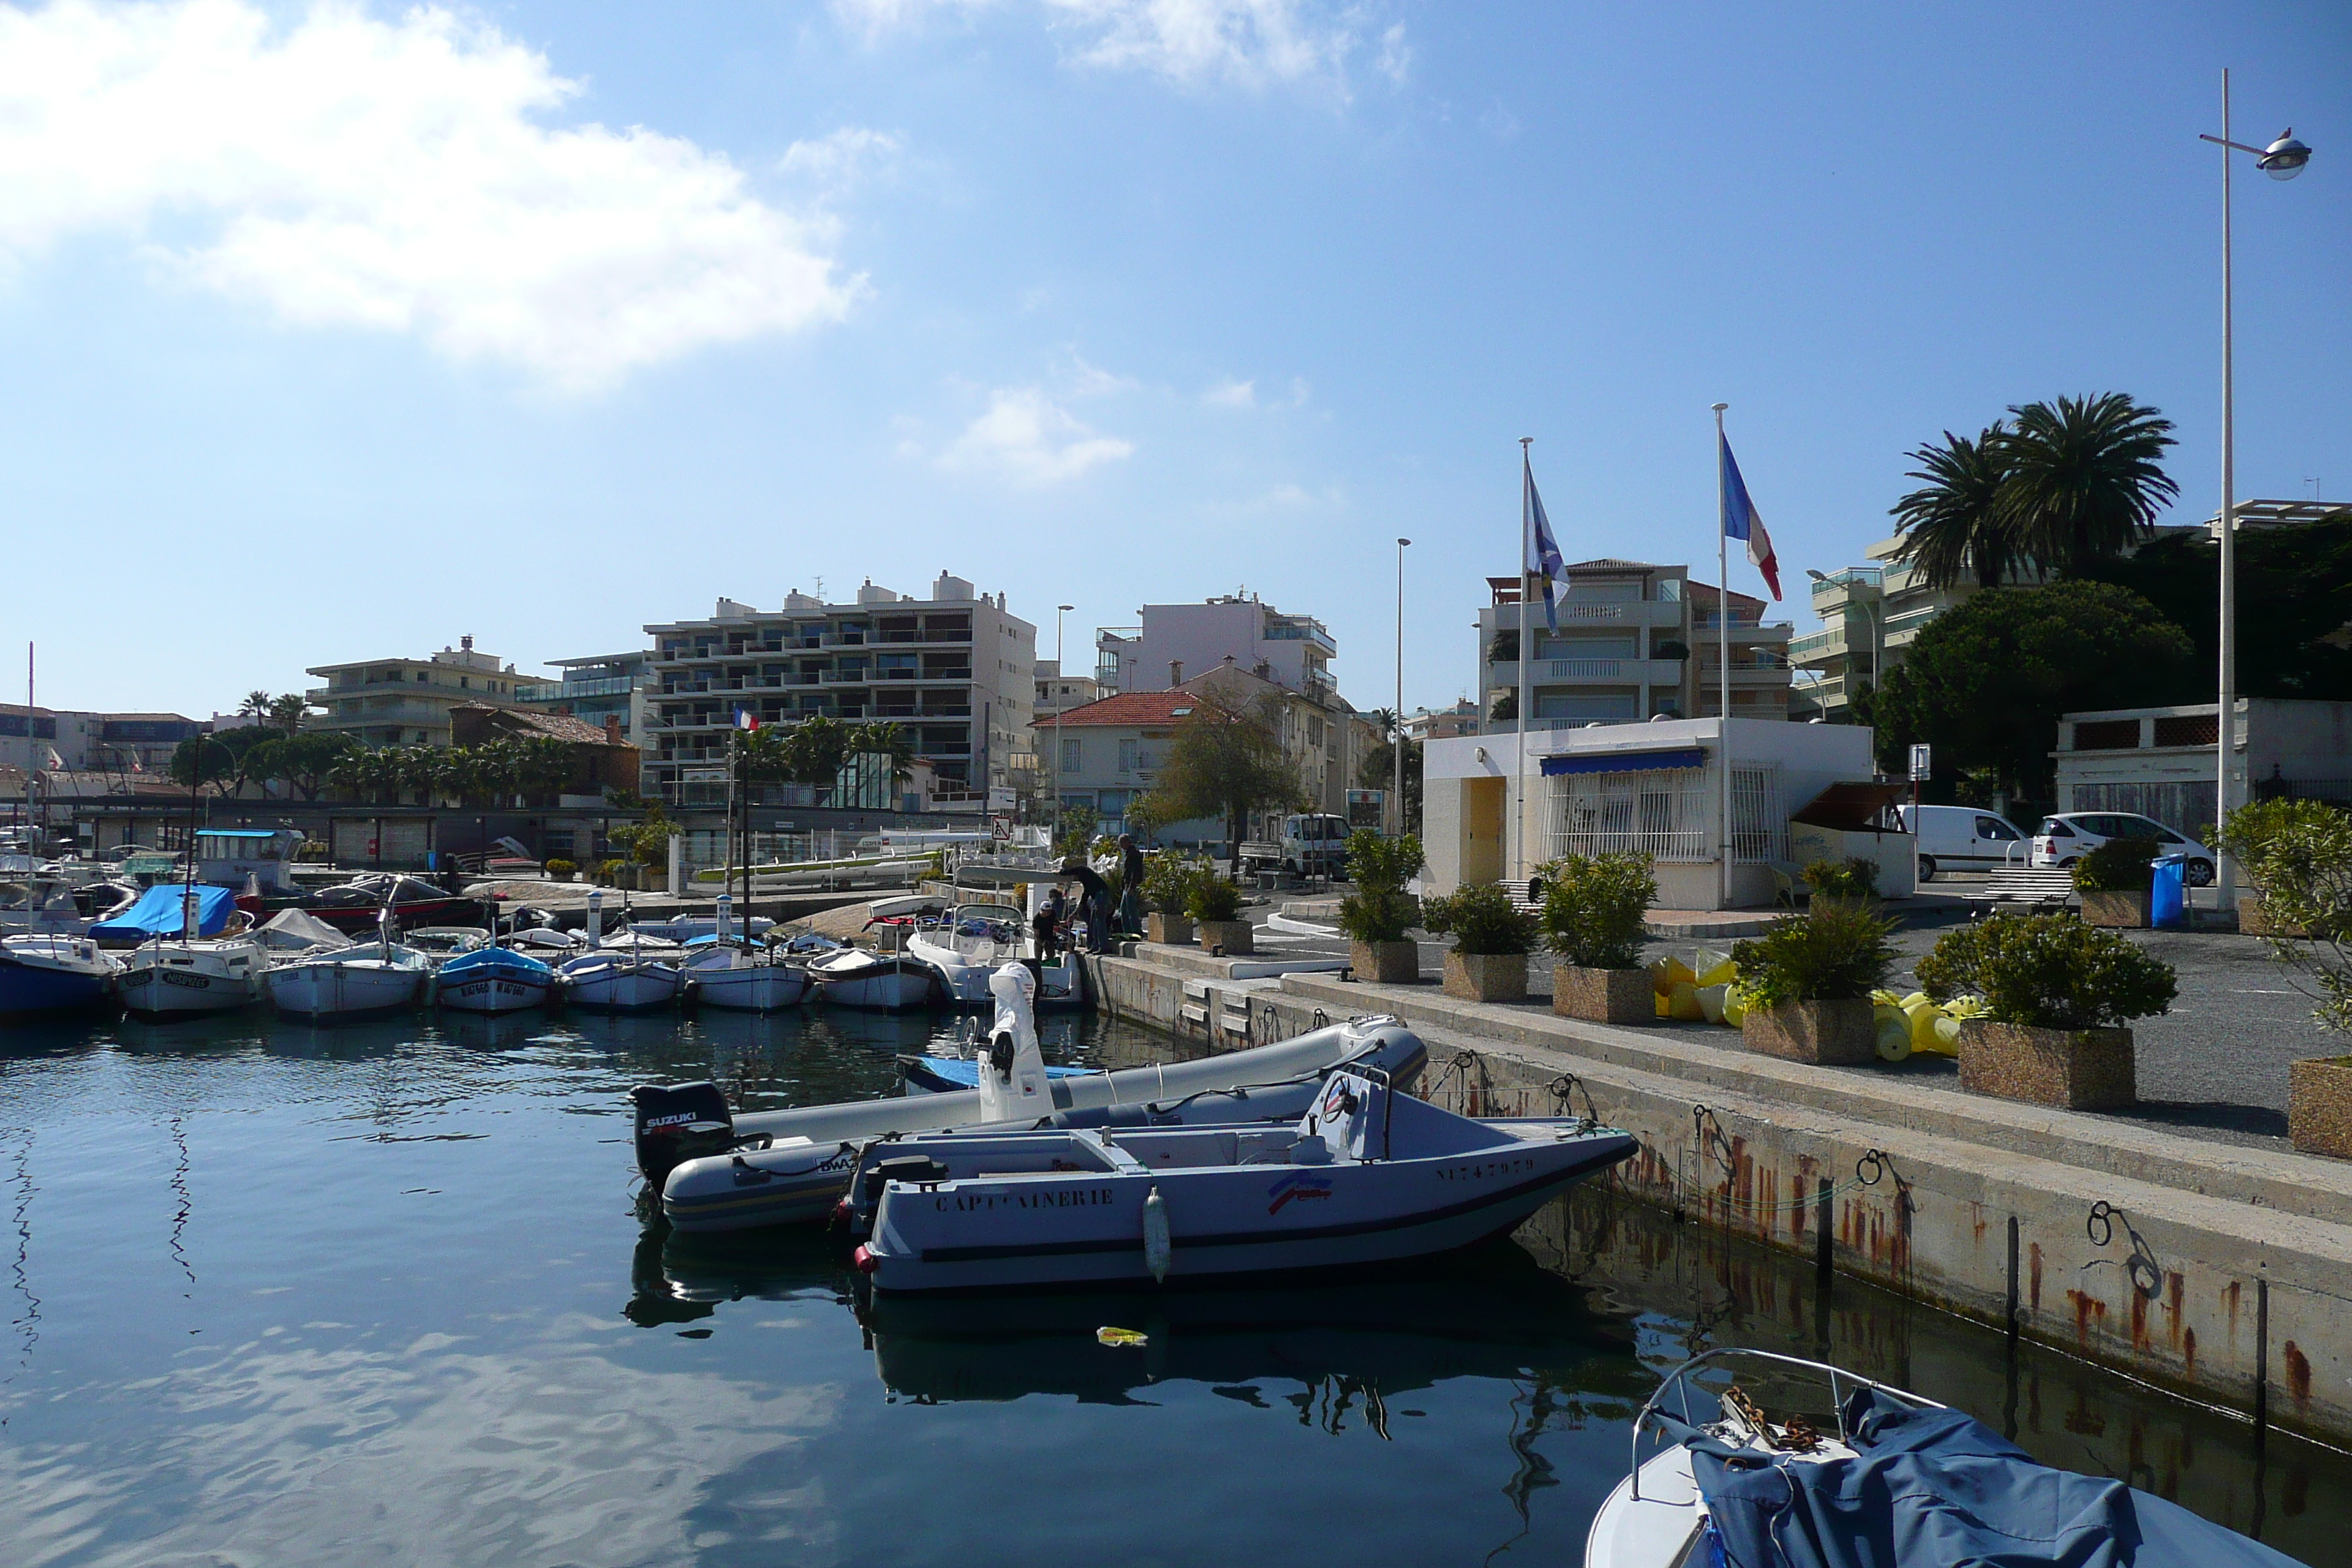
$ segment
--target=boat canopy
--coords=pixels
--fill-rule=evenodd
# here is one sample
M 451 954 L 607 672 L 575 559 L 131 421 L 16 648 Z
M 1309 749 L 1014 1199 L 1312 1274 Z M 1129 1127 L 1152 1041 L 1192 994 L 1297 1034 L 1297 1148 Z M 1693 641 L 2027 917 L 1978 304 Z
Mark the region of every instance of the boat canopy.
M 264 945 L 273 949 L 294 950 L 320 945 L 341 946 L 350 944 L 353 939 L 348 934 L 319 920 L 298 908 L 289 908 L 278 912 L 255 933 Z
M 198 900 L 198 935 L 207 937 L 219 934 L 235 910 L 235 890 L 215 885 L 169 883 L 150 887 L 128 910 L 91 927 L 89 934 L 101 941 L 110 938 L 140 940 L 155 935 L 178 935 L 184 929 L 183 896 L 191 889 Z
M 1798 1461 L 1702 1438 L 1690 1442 L 1693 1470 L 1724 1547 L 1721 1560 L 1739 1563 L 1786 1563 L 1790 1568 L 1880 1568 L 1888 1563 L 2063 1563 L 2069 1568 L 2294 1568 L 2294 1560 L 2179 1506 L 2111 1479 L 2089 1477 L 2044 1466 L 1961 1411 L 1908 1406 L 1878 1389 L 1864 1387 L 1845 1402 L 1845 1428 L 1857 1457 L 1820 1462 Z

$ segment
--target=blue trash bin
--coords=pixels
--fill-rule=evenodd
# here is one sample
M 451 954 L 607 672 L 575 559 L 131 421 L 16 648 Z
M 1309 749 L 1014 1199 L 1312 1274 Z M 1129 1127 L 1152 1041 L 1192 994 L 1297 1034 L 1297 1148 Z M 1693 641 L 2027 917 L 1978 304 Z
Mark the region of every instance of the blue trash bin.
M 2176 930 L 2185 928 L 2185 855 L 2176 853 L 2151 862 L 2153 871 L 2150 903 L 2150 922 L 2155 929 Z

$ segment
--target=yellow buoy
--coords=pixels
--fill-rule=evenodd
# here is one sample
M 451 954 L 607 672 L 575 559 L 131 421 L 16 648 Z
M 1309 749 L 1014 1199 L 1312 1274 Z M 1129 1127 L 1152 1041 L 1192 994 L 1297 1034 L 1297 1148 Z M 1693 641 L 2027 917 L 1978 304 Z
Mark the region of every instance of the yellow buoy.
M 1148 1342 L 1148 1335 L 1141 1331 L 1119 1327 L 1105 1326 L 1098 1328 L 1097 1336 L 1099 1343 L 1113 1347 L 1142 1346 Z
M 1874 1007 L 1876 1054 L 1883 1060 L 1897 1062 L 1906 1058 L 1912 1052 L 1912 1035 L 1909 1019 L 1899 1008 L 1881 1005 Z

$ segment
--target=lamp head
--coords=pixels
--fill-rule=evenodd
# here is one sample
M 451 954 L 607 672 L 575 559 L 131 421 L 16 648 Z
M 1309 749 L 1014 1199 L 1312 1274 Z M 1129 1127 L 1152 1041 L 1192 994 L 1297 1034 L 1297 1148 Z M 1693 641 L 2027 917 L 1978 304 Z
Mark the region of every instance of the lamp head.
M 2291 126 L 2257 158 L 2257 166 L 2274 179 L 2283 181 L 2292 179 L 2301 173 L 2309 161 L 2312 150 L 2294 137 Z
M 1827 583 L 1829 580 L 1825 574 L 1816 569 L 1807 569 L 1806 575 L 1812 580 L 1819 583 Z

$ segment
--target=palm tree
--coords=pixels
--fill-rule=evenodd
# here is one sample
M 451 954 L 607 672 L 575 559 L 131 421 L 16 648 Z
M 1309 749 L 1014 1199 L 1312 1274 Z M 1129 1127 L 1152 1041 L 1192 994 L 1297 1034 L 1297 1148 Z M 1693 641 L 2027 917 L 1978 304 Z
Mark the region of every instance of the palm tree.
M 256 689 L 247 694 L 236 710 L 239 716 L 263 721 L 269 716 L 272 705 L 276 699 L 267 690 Z
M 262 715 L 272 724 L 280 729 L 289 737 L 299 732 L 309 706 L 305 698 L 298 693 L 289 693 L 269 700 Z
M 2156 411 L 2117 392 L 2012 407 L 2017 426 L 2003 443 L 2007 471 L 1999 489 L 1998 509 L 2019 550 L 2050 570 L 2063 570 L 2120 553 L 2149 537 L 2157 512 L 2179 491 L 2158 464 L 2174 426 Z
M 1972 581 L 1979 588 L 1997 587 L 2012 565 L 2023 564 L 2017 541 L 1997 502 L 2001 487 L 2009 474 L 2009 430 L 1998 421 L 1972 440 L 1946 430 L 1942 446 L 1929 444 L 1906 455 L 1920 466 L 1905 476 L 1924 481 L 1923 487 L 1902 497 L 1891 510 L 1905 538 L 1904 556 L 1935 588 L 1952 588 Z

